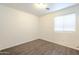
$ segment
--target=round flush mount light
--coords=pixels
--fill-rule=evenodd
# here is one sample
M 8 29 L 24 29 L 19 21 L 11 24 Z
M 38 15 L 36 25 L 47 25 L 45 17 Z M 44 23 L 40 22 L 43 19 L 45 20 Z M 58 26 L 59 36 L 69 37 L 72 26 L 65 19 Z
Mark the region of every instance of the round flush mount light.
M 48 4 L 46 3 L 36 3 L 34 4 L 35 8 L 43 9 L 47 8 Z

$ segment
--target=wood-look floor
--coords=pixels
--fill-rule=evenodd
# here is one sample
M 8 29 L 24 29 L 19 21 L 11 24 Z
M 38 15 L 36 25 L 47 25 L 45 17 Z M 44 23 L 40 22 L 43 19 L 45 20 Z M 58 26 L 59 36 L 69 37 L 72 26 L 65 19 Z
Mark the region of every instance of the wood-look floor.
M 79 51 L 77 50 L 76 50 L 63 46 L 53 43 L 43 40 L 39 39 L 37 40 L 36 40 L 26 43 L 13 47 L 7 49 L 1 50 L 3 51 L 0 51 L 4 53 L 0 53 L 2 55 L 79 55 Z

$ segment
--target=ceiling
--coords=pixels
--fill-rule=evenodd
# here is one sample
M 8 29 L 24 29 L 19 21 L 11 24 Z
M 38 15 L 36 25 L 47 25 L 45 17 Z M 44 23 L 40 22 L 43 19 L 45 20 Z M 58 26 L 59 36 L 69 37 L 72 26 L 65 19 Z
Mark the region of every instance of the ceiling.
M 46 14 L 52 12 L 65 8 L 70 7 L 68 6 L 76 5 L 76 3 L 48 3 L 48 7 L 46 7 L 50 9 L 49 10 L 47 9 L 42 9 L 36 8 L 34 7 L 34 3 L 4 3 L 0 4 L 0 5 L 4 5 L 8 7 L 14 8 L 25 12 L 31 13 L 38 16 L 41 16 Z

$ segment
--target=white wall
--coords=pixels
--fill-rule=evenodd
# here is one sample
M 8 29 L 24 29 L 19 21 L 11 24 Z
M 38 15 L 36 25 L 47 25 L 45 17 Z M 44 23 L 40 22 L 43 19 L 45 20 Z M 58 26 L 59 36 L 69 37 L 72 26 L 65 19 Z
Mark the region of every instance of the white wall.
M 78 49 L 79 51 L 79 48 L 76 47 L 79 47 L 79 6 L 75 6 L 73 7 L 69 8 L 71 7 L 67 8 L 65 8 L 65 9 L 54 12 L 44 16 L 40 17 L 40 38 L 53 42 L 59 44 L 69 47 L 76 49 Z M 72 13 L 75 13 L 77 18 L 76 19 L 77 24 L 76 25 L 76 31 L 74 32 L 66 32 L 58 33 L 54 31 L 54 17 L 61 15 L 70 14 Z
M 14 9 L 3 6 L 0 6 L 0 50 L 6 48 L 14 46 L 20 44 L 33 40 L 38 38 L 38 24 L 39 20 L 38 22 L 38 17 L 34 15 L 27 13 Z

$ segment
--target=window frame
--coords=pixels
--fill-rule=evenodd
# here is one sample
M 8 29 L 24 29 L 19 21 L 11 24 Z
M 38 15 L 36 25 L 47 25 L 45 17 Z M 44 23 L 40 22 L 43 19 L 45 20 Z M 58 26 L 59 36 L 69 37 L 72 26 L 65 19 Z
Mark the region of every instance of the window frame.
M 75 13 L 71 13 L 73 14 L 68 14 L 57 16 L 54 18 L 54 30 L 56 32 L 75 32 L 76 30 L 76 18 L 77 18 Z M 66 23 L 64 26 L 64 21 L 62 26 L 63 28 L 62 29 L 64 30 L 60 31 L 59 29 L 59 31 L 55 29 L 56 28 L 55 25 L 55 18 L 59 17 L 63 17 L 62 21 L 64 18 L 65 17 L 70 15 L 75 15 L 74 18 L 75 18 L 74 21 L 75 21 L 73 26 L 75 27 L 70 31 L 71 30 L 65 30 L 65 27 Z

